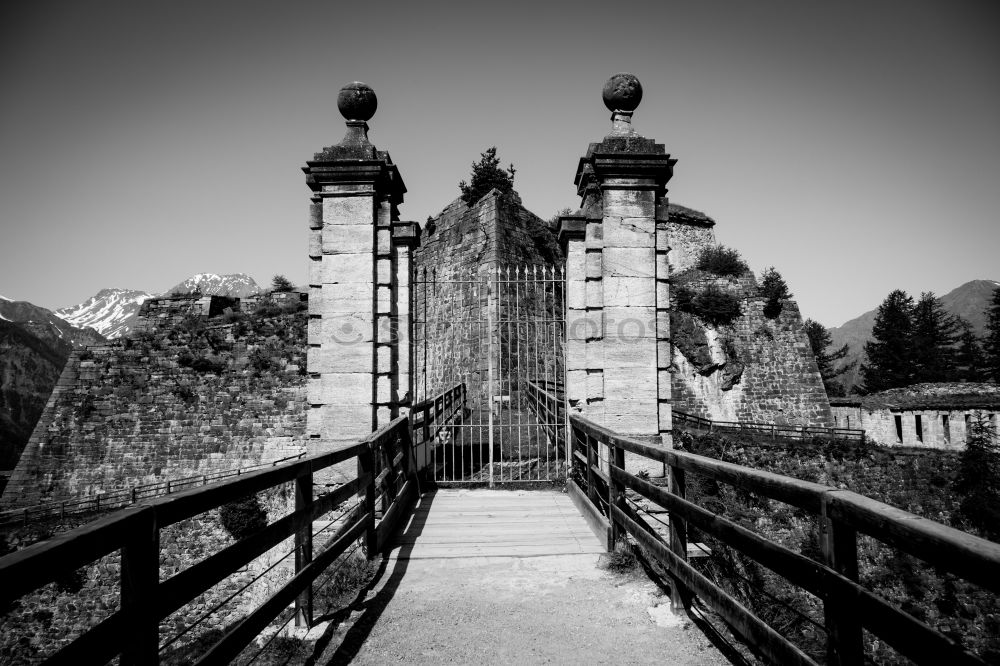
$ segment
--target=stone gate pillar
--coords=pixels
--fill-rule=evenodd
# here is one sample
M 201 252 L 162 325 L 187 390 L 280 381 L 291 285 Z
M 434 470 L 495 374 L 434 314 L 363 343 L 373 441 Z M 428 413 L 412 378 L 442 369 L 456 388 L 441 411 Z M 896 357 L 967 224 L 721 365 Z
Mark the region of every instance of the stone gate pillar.
M 669 293 L 667 254 L 666 182 L 670 179 L 674 162 L 661 145 L 639 135 L 631 125 L 631 116 L 641 100 L 642 87 L 632 74 L 616 74 L 606 82 L 603 93 L 605 105 L 612 111 L 612 131 L 600 143 L 592 143 L 580 161 L 575 180 L 583 204 L 579 212 L 561 219 L 560 234 L 567 260 L 567 394 L 572 409 L 620 433 L 651 437 L 669 445 L 671 428 L 670 392 Z
M 374 114 L 378 103 L 372 88 L 356 81 L 340 90 L 337 106 L 347 122 L 347 133 L 341 142 L 318 153 L 305 166 L 306 181 L 313 193 L 310 224 L 310 284 L 308 346 L 308 430 L 311 454 L 338 449 L 353 444 L 397 414 L 399 401 L 398 330 L 399 260 L 393 233 L 405 187 L 387 152 L 376 149 L 367 138 L 368 122 Z

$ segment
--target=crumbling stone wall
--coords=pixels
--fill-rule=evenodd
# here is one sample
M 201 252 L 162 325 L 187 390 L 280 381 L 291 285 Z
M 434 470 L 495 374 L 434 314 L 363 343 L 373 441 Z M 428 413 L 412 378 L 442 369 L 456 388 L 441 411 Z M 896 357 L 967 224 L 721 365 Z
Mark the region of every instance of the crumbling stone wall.
M 248 466 L 293 455 L 305 451 L 305 394 L 306 312 L 272 304 L 227 324 L 215 318 L 197 326 L 191 319 L 182 319 L 191 328 L 169 327 L 124 338 L 73 355 L 0 501 L 5 508 L 76 497 L 153 482 Z
M 677 273 L 694 268 L 701 250 L 716 243 L 714 231 L 715 222 L 704 213 L 673 203 L 667 205 L 668 215 L 668 230 L 669 248 L 668 259 L 671 273 Z

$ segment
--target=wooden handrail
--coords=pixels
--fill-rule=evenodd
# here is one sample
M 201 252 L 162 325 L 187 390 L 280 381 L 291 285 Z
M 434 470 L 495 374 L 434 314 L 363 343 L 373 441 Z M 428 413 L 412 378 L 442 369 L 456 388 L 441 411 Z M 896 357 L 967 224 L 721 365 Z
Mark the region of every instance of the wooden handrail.
M 733 432 L 733 431 L 757 433 L 770 436 L 774 438 L 801 440 L 810 437 L 834 437 L 847 440 L 865 441 L 865 431 L 861 429 L 835 427 L 786 425 L 770 423 L 750 422 L 716 421 L 707 418 L 674 409 L 672 413 L 674 422 L 679 424 L 690 423 L 700 427 L 715 431 Z
M 371 557 L 384 546 L 397 526 L 404 521 L 416 495 L 415 469 L 412 462 L 411 414 L 392 420 L 357 443 L 337 451 L 310 456 L 293 463 L 260 469 L 233 478 L 143 501 L 98 520 L 0 558 L 0 608 L 58 578 L 115 551 L 122 551 L 121 608 L 49 658 L 48 663 L 78 663 L 121 654 L 122 664 L 158 664 L 158 628 L 160 621 L 288 537 L 295 536 L 295 576 L 221 639 L 198 663 L 213 663 L 234 657 L 283 609 L 295 601 L 295 621 L 300 626 L 312 623 L 312 581 L 359 537 Z M 295 510 L 160 583 L 159 579 L 159 530 L 237 499 L 287 483 L 295 483 Z M 358 494 L 362 500 L 343 515 L 341 527 L 324 549 L 313 557 L 312 522 Z M 464 407 L 465 385 L 456 385 L 422 408 L 421 425 L 444 421 Z M 316 472 L 353 459 L 358 460 L 359 477 L 327 493 L 313 497 L 313 477 Z M 381 476 L 387 503 L 379 521 L 375 508 L 376 476 Z
M 584 515 L 611 549 L 616 536 L 628 532 L 663 564 L 675 579 L 674 602 L 686 603 L 694 593 L 723 616 L 742 637 L 778 663 L 813 663 L 785 638 L 767 630 L 751 612 L 687 564 L 686 529 L 690 523 L 823 600 L 828 634 L 829 664 L 859 663 L 863 659 L 862 628 L 867 629 L 910 658 L 938 663 L 983 664 L 982 660 L 942 633 L 896 607 L 859 584 L 856 535 L 859 531 L 992 591 L 1000 593 L 1000 544 L 931 521 L 856 493 L 657 446 L 615 432 L 575 414 L 570 416 L 576 466 L 582 471 L 575 477 L 588 488 L 580 490 L 575 480 L 568 483 L 574 502 L 585 502 Z M 821 520 L 823 562 L 813 561 L 685 499 L 685 476 L 687 471 L 801 508 Z M 667 509 L 669 516 L 670 544 L 639 522 L 622 498 L 626 488 Z M 624 451 L 669 465 L 672 485 L 668 491 L 624 471 Z M 602 446 L 607 472 L 594 465 Z M 606 497 L 608 511 L 601 509 Z
M 94 494 L 71 500 L 59 500 L 0 511 L 0 525 L 25 524 L 31 519 L 37 520 L 98 511 L 109 511 L 134 504 L 140 499 L 146 499 L 170 493 L 179 487 L 195 485 L 205 485 L 209 482 L 240 475 L 263 468 L 274 467 L 287 461 L 301 458 L 307 454 L 303 452 L 273 461 L 245 467 L 219 471 L 207 474 L 155 482 Z

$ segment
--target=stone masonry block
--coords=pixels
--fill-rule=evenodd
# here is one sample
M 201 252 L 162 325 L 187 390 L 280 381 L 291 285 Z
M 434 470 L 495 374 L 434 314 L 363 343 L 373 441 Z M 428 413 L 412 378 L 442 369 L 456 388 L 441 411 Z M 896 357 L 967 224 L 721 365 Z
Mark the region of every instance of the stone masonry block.
M 376 349 L 377 364 L 376 369 L 377 373 L 382 374 L 387 374 L 391 373 L 393 369 L 392 358 L 392 346 L 380 345 Z
M 324 257 L 323 262 L 322 283 L 326 284 L 351 282 L 372 284 L 374 264 L 371 253 L 351 254 L 329 255 Z
M 376 223 L 376 212 L 374 200 L 371 196 L 343 196 L 339 197 L 328 197 L 323 199 L 323 218 L 324 226 L 335 225 L 365 225 L 370 227 Z
M 312 407 L 307 414 L 307 430 L 309 434 L 318 434 L 322 439 L 333 442 L 355 443 L 367 436 L 372 430 L 373 408 L 372 403 L 362 403 L 324 404 Z
M 309 233 L 308 256 L 312 258 L 322 256 L 322 232 L 318 229 L 312 229 Z
M 667 308 L 670 304 L 670 284 L 665 280 L 656 280 L 656 305 L 661 308 Z
M 651 227 L 655 219 L 656 209 L 654 191 L 620 189 L 608 189 L 603 192 L 603 209 L 605 213 L 605 222 L 609 216 L 636 218 L 648 218 L 651 225 L 650 232 L 654 231 L 655 227 Z
M 660 401 L 668 400 L 669 401 L 671 397 L 671 374 L 667 369 L 663 368 L 657 370 L 657 381 L 658 389 L 657 396 Z
M 366 313 L 370 313 L 374 303 L 374 296 L 371 284 L 357 283 L 338 283 L 325 285 L 322 291 L 323 314 Z
M 600 311 L 582 310 L 569 310 L 567 313 L 567 340 L 584 340 L 602 337 L 602 317 Z
M 622 338 L 630 341 L 647 340 L 655 340 L 656 332 L 656 308 L 651 306 L 614 306 L 607 304 L 607 293 L 606 296 L 606 305 L 604 309 L 605 333 L 605 338 Z
M 584 309 L 586 306 L 586 286 L 587 282 L 583 280 L 568 280 L 566 287 L 566 307 L 572 309 Z
M 661 400 L 658 405 L 659 419 L 659 428 L 661 432 L 672 430 L 672 407 L 670 402 Z
M 582 247 L 582 243 L 577 241 L 570 242 L 567 250 L 566 265 L 566 275 L 569 280 L 585 279 L 585 254 Z
M 566 346 L 566 358 L 567 370 L 574 371 L 585 370 L 587 366 L 586 355 L 586 343 L 581 340 L 568 340 Z
M 655 294 L 655 282 L 652 278 L 620 277 L 614 277 L 608 276 L 603 279 L 604 307 L 608 308 L 616 306 L 643 307 L 652 307 L 656 305 Z
M 652 278 L 655 274 L 655 262 L 656 258 L 655 251 L 650 247 L 606 247 L 603 252 L 603 265 L 605 272 L 605 277 L 638 277 Z
M 590 370 L 604 370 L 606 362 L 603 340 L 594 340 L 586 343 L 586 367 Z
M 597 222 L 589 221 L 586 226 L 584 243 L 586 248 L 600 248 L 603 244 L 603 222 Z
M 392 280 L 392 262 L 388 259 L 378 259 L 376 263 L 376 271 L 377 283 L 380 285 L 390 285 Z
M 654 232 L 655 224 L 651 218 L 637 217 L 605 217 L 604 230 L 605 237 L 604 244 L 606 248 L 617 247 L 637 247 L 654 249 L 655 244 Z
M 308 401 L 313 404 L 343 404 L 356 403 L 366 399 L 370 404 L 374 386 L 374 376 L 371 372 L 361 373 L 342 373 L 338 372 L 321 375 L 318 385 L 315 379 L 310 380 L 308 384 Z
M 391 377 L 387 375 L 378 375 L 376 383 L 376 403 L 383 405 L 388 404 L 394 401 L 395 397 L 391 387 Z
M 310 344 L 319 344 L 322 336 L 322 318 L 312 316 L 308 319 L 307 328 L 307 339 Z M 319 304 L 318 298 L 315 302 Z M 310 304 L 311 306 L 313 302 L 311 299 Z
M 669 259 L 667 254 L 662 252 L 656 252 L 656 274 L 658 278 L 666 280 L 670 277 Z
M 588 373 L 584 370 L 575 370 L 568 370 L 566 374 L 567 388 L 567 399 L 573 401 L 581 401 L 586 398 Z
M 586 277 L 591 278 L 598 279 L 603 277 L 602 261 L 601 252 L 597 251 L 591 251 L 586 253 Z
M 655 341 L 647 339 L 630 339 L 622 337 L 604 339 L 604 367 L 606 371 L 611 368 L 656 368 L 656 352 Z
M 393 301 L 391 288 L 387 286 L 381 286 L 377 288 L 377 312 L 381 314 L 389 314 L 391 311 Z
M 621 368 L 607 367 L 603 373 L 603 383 L 607 398 L 612 399 L 647 401 L 656 401 L 658 396 L 657 377 L 656 370 L 649 368 Z
M 585 282 L 586 297 L 585 304 L 587 308 L 603 308 L 605 304 L 604 295 L 603 280 L 589 280 Z
M 370 226 L 354 225 L 333 225 L 322 229 L 321 245 L 322 253 L 331 255 L 348 254 L 371 254 L 374 248 L 374 240 L 373 231 Z
M 371 372 L 373 368 L 373 353 L 370 345 L 344 345 L 334 349 L 328 348 L 310 347 L 307 352 L 307 371 L 311 373 L 329 373 L 346 372 L 350 373 Z
M 320 340 L 309 339 L 311 344 L 322 344 L 331 348 L 336 349 L 348 346 L 357 346 L 374 341 L 374 321 L 370 312 L 359 312 L 355 313 L 334 314 L 323 318 Z
M 604 373 L 601 371 L 590 371 L 586 373 L 586 398 L 591 399 L 603 399 L 605 395 Z
M 391 232 L 386 229 L 379 229 L 377 232 L 377 252 L 381 255 L 388 255 L 392 252 L 391 237 Z
M 646 401 L 605 399 L 603 425 L 619 433 L 638 435 L 654 435 L 659 433 L 658 405 L 656 401 Z

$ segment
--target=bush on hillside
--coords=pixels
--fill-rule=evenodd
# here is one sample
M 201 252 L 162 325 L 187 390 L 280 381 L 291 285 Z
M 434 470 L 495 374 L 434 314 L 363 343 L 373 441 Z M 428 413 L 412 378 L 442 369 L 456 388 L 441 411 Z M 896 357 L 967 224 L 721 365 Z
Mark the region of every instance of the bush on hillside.
M 267 526 L 267 516 L 256 494 L 226 504 L 220 507 L 219 512 L 220 521 L 228 533 L 235 539 L 240 540 Z
M 738 277 L 749 272 L 749 267 L 743 260 L 737 250 L 720 245 L 715 245 L 704 248 L 699 255 L 696 268 L 715 275 L 725 277 Z

